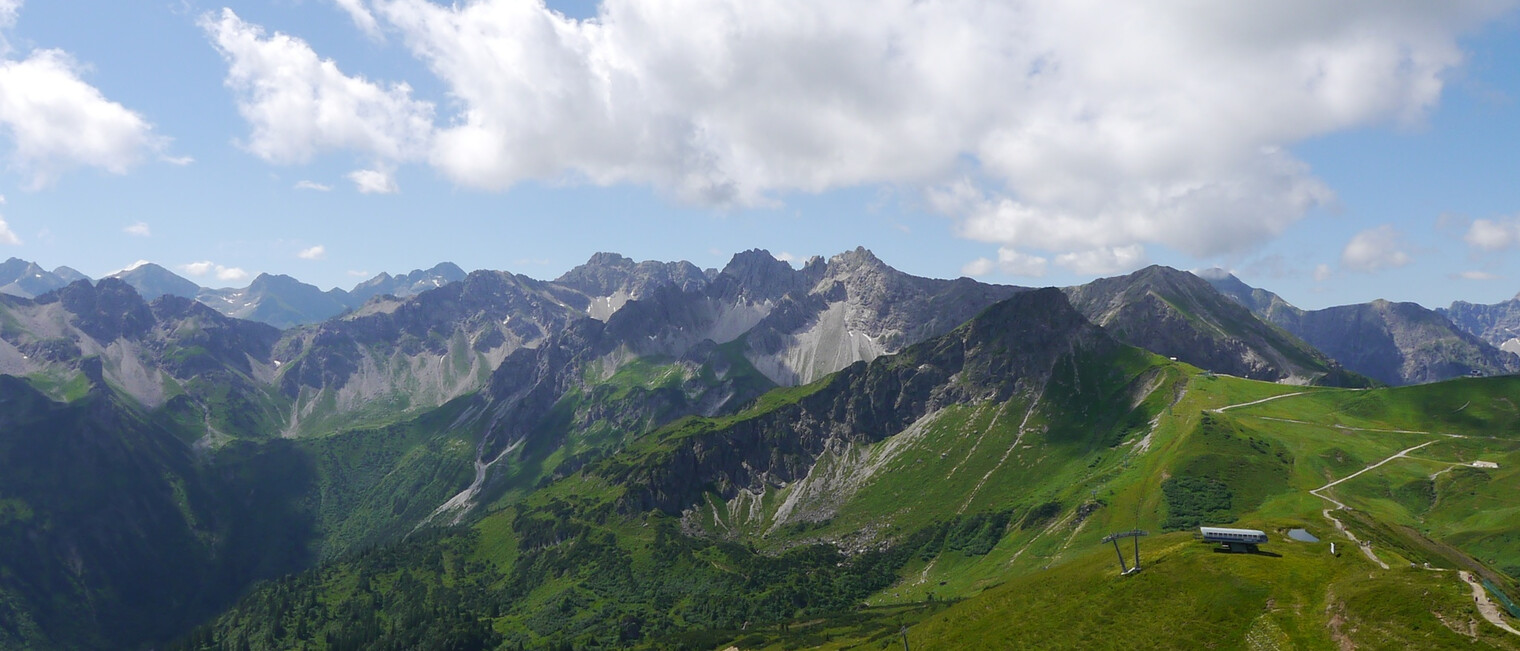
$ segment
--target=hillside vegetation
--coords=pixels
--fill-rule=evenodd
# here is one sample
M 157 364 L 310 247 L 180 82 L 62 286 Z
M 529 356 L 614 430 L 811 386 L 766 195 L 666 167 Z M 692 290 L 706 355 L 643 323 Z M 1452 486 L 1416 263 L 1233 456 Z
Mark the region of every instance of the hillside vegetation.
M 1512 509 L 1520 452 L 1514 378 L 1470 380 L 1399 389 L 1353 390 L 1291 387 L 1218 376 L 1123 346 L 1052 316 L 1022 327 L 1008 320 L 1043 299 L 1034 291 L 1002 312 L 991 311 L 949 335 L 798 388 L 776 390 L 731 416 L 677 420 L 637 436 L 575 470 L 500 501 L 472 525 L 369 551 L 262 588 L 183 642 L 181 648 L 543 648 L 890 648 L 906 633 L 914 647 L 1222 648 L 1518 647 L 1520 639 L 1485 621 L 1456 570 L 1476 572 L 1498 591 L 1514 595 L 1519 520 Z M 1198 523 L 1261 528 L 1272 537 L 1264 555 L 1221 555 L 1191 536 Z M 1151 532 L 1140 544 L 1145 570 L 1123 578 L 1103 534 L 1139 527 Z M 1309 492 L 1427 443 L 1323 492 L 1350 507 L 1329 514 L 1371 547 L 1365 552 L 1321 512 L 1335 505 Z M 1307 528 L 1321 543 L 1290 541 L 1290 528 Z

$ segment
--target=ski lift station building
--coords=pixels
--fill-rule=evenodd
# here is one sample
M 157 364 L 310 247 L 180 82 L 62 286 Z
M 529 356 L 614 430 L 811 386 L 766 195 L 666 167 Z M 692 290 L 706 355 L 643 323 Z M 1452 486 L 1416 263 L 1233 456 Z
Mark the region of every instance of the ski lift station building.
M 1259 530 L 1213 527 L 1200 527 L 1199 531 L 1204 541 L 1227 545 L 1231 552 L 1254 552 L 1258 551 L 1257 545 L 1268 542 L 1268 537 L 1264 532 Z

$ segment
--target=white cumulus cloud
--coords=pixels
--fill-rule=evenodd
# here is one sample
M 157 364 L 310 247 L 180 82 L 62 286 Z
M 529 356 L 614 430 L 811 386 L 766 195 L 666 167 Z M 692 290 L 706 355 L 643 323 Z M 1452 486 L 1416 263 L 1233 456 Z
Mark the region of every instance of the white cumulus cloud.
M 988 275 L 993 272 L 996 267 L 992 260 L 985 258 L 978 258 L 969 262 L 962 266 L 961 271 L 962 275 L 972 277 L 980 277 Z
M 120 175 L 142 160 L 147 153 L 160 152 L 167 140 L 154 134 L 152 125 L 139 114 L 107 98 L 97 89 L 80 78 L 81 66 L 62 50 L 46 49 L 32 52 L 26 59 L 0 61 L 0 128 L 8 135 L 10 167 L 30 177 L 27 187 L 37 189 L 49 185 L 65 172 L 78 167 L 96 167 Z
M 0 244 L 10 245 L 14 246 L 22 244 L 22 240 L 14 233 L 3 219 L 0 219 Z
M 19 10 L 22 4 L 22 0 L 0 0 L 0 29 L 8 29 L 14 26 L 16 22 Z
M 381 40 L 383 36 L 378 23 L 374 16 L 364 4 L 363 0 L 334 0 L 335 4 L 347 14 L 359 29 L 372 39 Z
M 331 186 L 324 184 L 308 180 L 302 180 L 297 182 L 294 186 L 295 189 L 306 190 L 310 190 L 322 192 L 327 192 L 331 190 Z
M 224 9 L 219 16 L 206 15 L 199 21 L 229 65 L 226 83 L 236 97 L 239 112 L 253 130 L 244 145 L 250 152 L 272 163 L 302 163 L 325 150 L 353 150 L 391 160 L 405 160 L 424 153 L 432 127 L 432 104 L 411 99 L 411 88 L 405 84 L 381 85 L 359 77 L 345 75 L 332 60 L 320 58 L 303 40 L 282 33 L 266 34 L 261 27 L 243 22 L 231 9 Z
M 1520 218 L 1512 217 L 1491 220 L 1487 219 L 1477 219 L 1471 223 L 1463 239 L 1467 244 L 1476 249 L 1486 252 L 1500 251 L 1512 248 L 1520 243 Z
M 1080 274 L 1104 275 L 1132 270 L 1146 263 L 1145 248 L 1137 243 L 1128 246 L 1102 247 L 1056 255 L 1056 263 Z
M 882 183 L 922 189 L 957 222 L 959 234 L 1077 270 L 1143 263 L 1145 245 L 1160 244 L 1198 257 L 1244 251 L 1278 235 L 1314 208 L 1334 201 L 1334 193 L 1287 149 L 1308 138 L 1369 125 L 1416 124 L 1438 103 L 1448 75 L 1464 61 L 1457 38 L 1513 6 L 1511 0 L 1457 0 L 1435 3 L 1337 2 L 1210 3 L 989 0 L 772 0 L 604 0 L 593 20 L 577 21 L 550 10 L 541 0 L 481 0 L 451 4 L 425 0 L 334 0 L 368 33 L 368 20 L 382 21 L 443 84 L 452 114 L 435 121 L 433 105 L 412 98 L 410 87 L 349 77 L 298 39 L 245 24 L 229 11 L 203 22 L 230 65 L 228 80 L 252 129 L 249 149 L 273 161 L 302 161 L 321 151 L 353 151 L 382 166 L 425 161 L 462 186 L 501 190 L 525 181 L 649 185 L 682 200 L 707 205 L 765 205 L 789 194 Z
M 193 277 L 201 277 L 212 275 L 218 280 L 225 281 L 236 281 L 246 279 L 249 274 L 241 268 L 225 266 L 207 260 L 180 265 L 178 269 Z
M 1465 280 L 1482 281 L 1494 280 L 1501 277 L 1496 274 L 1481 270 L 1466 270 L 1452 275 L 1453 278 Z
M 984 258 L 979 258 L 968 263 L 962 267 L 962 274 L 970 276 L 986 276 L 996 269 L 1011 276 L 1040 277 L 1047 273 L 1049 260 L 1045 257 L 1031 254 L 1006 246 L 999 248 L 997 261 Z
M 322 260 L 325 256 L 325 247 L 321 245 L 311 247 L 302 250 L 297 253 L 297 257 L 306 260 Z
M 1386 224 L 1378 227 L 1362 231 L 1353 236 L 1342 251 L 1341 263 L 1343 267 L 1356 271 L 1371 272 L 1387 268 L 1401 267 L 1413 260 L 1401 233 L 1391 225 Z
M 202 261 L 198 262 L 189 263 L 178 266 L 180 270 L 191 276 L 198 277 L 204 276 L 216 269 L 217 265 L 210 261 Z
M 143 237 L 147 237 L 151 236 L 151 230 L 148 224 L 141 221 L 135 223 L 123 228 L 123 232 L 134 236 Z
M 399 187 L 396 183 L 391 172 L 385 170 L 361 169 L 349 173 L 346 177 L 353 182 L 360 193 L 367 194 L 393 194 L 399 192 Z

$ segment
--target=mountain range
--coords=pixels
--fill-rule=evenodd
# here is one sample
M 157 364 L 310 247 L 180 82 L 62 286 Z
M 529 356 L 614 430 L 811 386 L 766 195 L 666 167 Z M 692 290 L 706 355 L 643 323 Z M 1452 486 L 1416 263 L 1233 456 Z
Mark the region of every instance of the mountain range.
M 1115 331 L 1127 342 L 1242 377 L 1294 383 L 1354 384 L 1362 380 L 1343 377 L 1346 372 L 1395 386 L 1473 375 L 1506 374 L 1520 369 L 1520 338 L 1520 298 L 1488 306 L 1456 301 L 1450 307 L 1431 310 L 1412 303 L 1374 302 L 1305 311 L 1269 291 L 1249 286 L 1219 268 L 1187 273 L 1153 266 L 1127 276 L 1099 280 L 1065 290 L 1089 318 Z M 196 299 L 228 316 L 261 322 L 283 329 L 316 324 L 359 308 L 375 297 L 405 298 L 467 278 L 465 271 L 446 261 L 431 268 L 393 276 L 384 272 L 351 288 L 323 290 L 287 276 L 260 274 L 245 289 L 206 289 L 158 265 L 144 262 L 111 275 L 128 283 L 148 302 L 164 294 Z M 704 287 L 719 274 L 687 263 L 637 262 L 614 253 L 600 253 L 551 282 L 593 299 L 577 312 L 603 321 L 629 301 L 647 297 L 668 284 L 687 292 Z M 87 277 L 65 266 L 49 272 L 33 263 L 13 258 L 0 265 L 0 292 L 29 299 Z M 867 275 L 849 282 L 881 284 L 873 291 L 898 293 L 876 296 L 893 310 L 900 300 L 915 301 L 920 294 L 891 277 L 878 280 Z M 808 381 L 817 376 L 804 359 L 789 359 L 765 369 L 766 374 L 782 384 Z M 846 356 L 865 359 L 879 346 L 871 334 L 846 328 L 847 342 L 827 342 L 826 347 L 853 346 L 863 350 Z M 815 257 L 800 270 L 787 269 L 768 283 L 818 283 L 809 270 L 823 260 Z M 1228 306 L 1194 304 L 1218 301 L 1221 294 L 1255 314 L 1264 325 L 1243 319 Z M 1238 359 L 1233 364 L 1199 358 L 1197 354 L 1234 346 L 1227 356 Z M 752 337 L 759 346 L 787 347 L 764 327 Z M 801 319 L 815 318 L 816 309 L 788 306 Z M 1142 333 L 1135 328 L 1169 320 L 1167 326 Z M 1198 278 L 1213 286 L 1216 292 L 1199 292 Z M 961 282 L 963 287 L 981 287 L 980 282 L 918 280 L 922 282 Z M 836 308 L 824 320 L 843 318 L 846 312 Z M 1217 316 L 1233 326 L 1206 321 Z M 1209 342 L 1200 348 L 1191 344 L 1200 338 Z M 807 338 L 821 333 L 796 333 Z M 881 264 L 890 274 L 903 275 Z M 815 294 L 828 288 L 811 287 Z
M 1201 274 L 1223 294 L 1229 296 L 1268 322 L 1278 326 L 1342 363 L 1348 369 L 1389 385 L 1415 384 L 1466 376 L 1489 376 L 1520 372 L 1520 357 L 1485 340 L 1485 332 L 1470 319 L 1464 327 L 1447 318 L 1452 312 L 1434 311 L 1413 303 L 1381 301 L 1306 311 L 1293 306 L 1273 293 L 1246 285 L 1232 275 L 1215 270 Z M 1485 307 L 1498 312 L 1504 304 Z M 1480 306 L 1468 306 L 1468 313 L 1476 312 Z
M 1036 289 L 910 276 L 859 248 L 795 267 L 759 250 L 739 253 L 720 271 L 601 253 L 555 280 L 444 265 L 325 292 L 285 276 L 260 276 L 245 290 L 207 290 L 150 263 L 92 282 L 11 260 L 0 315 L 0 648 L 747 648 L 889 644 L 905 623 L 945 640 L 972 630 L 1010 644 L 1043 630 L 1105 631 L 1036 586 L 1043 573 L 1095 591 L 1073 603 L 1115 608 L 1120 593 L 1098 586 L 1101 531 L 1153 529 L 1161 561 L 1124 586 L 1165 606 L 1132 629 L 1202 641 L 1209 626 L 1230 645 L 1345 646 L 1421 636 L 1425 647 L 1507 644 L 1472 608 L 1467 585 L 1442 572 L 1366 573 L 1407 561 L 1465 572 L 1497 598 L 1517 594 L 1520 448 L 1513 438 L 1516 357 L 1431 309 L 1383 302 L 1305 312 L 1226 273 L 1150 268 L 1076 287 Z M 1282 547 L 1292 580 L 1275 581 L 1250 557 L 1222 566 L 1185 537 L 1197 523 L 1236 523 L 1373 540 L 1377 550 L 1330 557 L 1323 547 Z M 1218 575 L 1220 588 L 1178 588 L 1188 574 Z M 1177 594 L 1221 608 L 1199 620 Z M 1394 607 L 1367 595 L 1420 593 Z M 998 628 L 1011 612 L 1031 622 L 1010 632 Z M 1004 584 L 1038 597 L 1008 602 Z

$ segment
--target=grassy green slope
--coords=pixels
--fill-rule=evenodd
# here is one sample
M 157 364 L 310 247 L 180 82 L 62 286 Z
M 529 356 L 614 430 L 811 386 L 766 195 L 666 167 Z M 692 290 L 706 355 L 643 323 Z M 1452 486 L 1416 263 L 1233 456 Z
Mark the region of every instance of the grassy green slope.
M 323 556 L 329 557 L 394 540 L 407 534 L 439 505 L 471 482 L 476 445 L 480 434 L 478 425 L 460 417 L 476 402 L 473 396 L 466 396 L 416 418 L 378 427 L 348 430 L 331 436 L 296 440 L 295 445 L 312 459 L 318 481 L 304 501 L 316 517 L 317 543 Z
M 1033 533 L 1013 519 L 1001 541 L 983 556 L 947 553 L 906 566 L 900 582 L 872 597 L 872 604 L 908 604 L 929 598 L 962 600 L 939 616 L 884 614 L 874 618 L 875 627 L 844 627 L 827 618 L 805 622 L 786 633 L 752 636 L 739 648 L 887 648 L 900 640 L 883 632 L 905 622 L 913 648 L 1312 648 L 1412 646 L 1423 648 L 1520 648 L 1520 640 L 1483 621 L 1453 569 L 1478 570 L 1513 595 L 1513 538 L 1520 529 L 1514 510 L 1516 446 L 1507 426 L 1517 380 L 1504 378 L 1368 392 L 1296 389 L 1201 375 L 1192 377 L 1182 398 L 1158 419 L 1149 452 L 1128 459 L 1103 483 L 1087 480 L 1050 482 L 1070 494 L 1096 496 L 1099 507 L 1079 524 L 1073 512 L 1051 518 L 1049 526 Z M 1159 535 L 1178 505 L 1163 487 L 1173 476 L 1225 479 L 1232 493 L 1213 524 L 1236 524 L 1270 531 L 1277 557 L 1216 554 L 1183 531 L 1142 539 L 1143 573 L 1121 579 L 1112 547 L 1097 543 L 1103 534 L 1139 526 Z M 1318 513 L 1328 504 L 1307 492 L 1429 440 L 1432 444 L 1331 489 L 1356 510 L 1337 514 L 1393 570 L 1378 569 Z M 1284 533 L 1299 526 L 1322 537 L 1320 544 L 1289 541 Z M 1254 401 L 1274 394 L 1288 397 L 1219 412 L 1220 407 Z M 1497 462 L 1498 470 L 1460 465 L 1478 459 Z M 1103 477 L 1104 462 L 1096 460 L 1093 477 Z M 1331 541 L 1338 542 L 1340 556 L 1327 553 Z
M 1183 532 L 1143 539 L 1142 572 L 1119 578 L 1113 550 L 1092 545 L 1060 566 L 1018 577 L 910 628 L 908 640 L 916 648 L 1065 648 L 1069 649 L 1284 648 L 1319 649 L 1350 648 L 1520 648 L 1520 640 L 1482 622 L 1465 587 L 1450 574 L 1408 569 L 1389 571 L 1369 580 L 1366 561 L 1354 552 L 1330 556 L 1327 542 L 1303 543 L 1275 539 L 1271 546 L 1280 556 L 1221 554 Z
M 640 437 L 622 433 L 625 449 L 567 474 L 538 469 L 533 489 L 524 488 L 471 528 L 339 562 L 282 587 L 267 587 L 199 636 L 206 644 L 250 640 L 252 648 L 345 648 L 341 641 L 367 640 L 374 648 L 412 643 L 405 596 L 442 615 L 429 630 L 447 639 L 450 629 L 481 646 L 651 646 L 661 648 L 887 648 L 905 623 L 914 647 L 1105 647 L 1335 648 L 1341 645 L 1515 648 L 1517 642 L 1479 618 L 1454 568 L 1477 570 L 1513 595 L 1516 491 L 1515 380 L 1504 378 L 1366 391 L 1290 387 L 1215 376 L 1127 348 L 1115 358 L 1078 360 L 1057 372 L 1042 393 L 947 407 L 890 438 L 827 452 L 805 479 L 766 494 L 725 500 L 716 486 L 684 516 L 628 512 L 617 470 L 667 458 L 677 447 L 798 404 L 828 383 L 775 391 L 733 417 L 681 420 Z M 1276 557 L 1215 554 L 1186 531 L 1199 523 L 1262 528 Z M 1336 514 L 1392 571 L 1377 567 L 1320 513 L 1330 504 L 1309 492 L 1427 441 L 1427 446 L 1328 489 L 1354 509 Z M 1147 569 L 1121 579 L 1103 534 L 1137 527 L 1153 532 L 1141 542 Z M 674 380 L 658 365 L 632 367 L 603 391 L 654 390 Z M 607 432 L 566 426 L 572 444 L 603 451 Z M 1323 543 L 1290 543 L 1283 534 L 1295 526 L 1310 529 Z M 838 499 L 791 500 L 810 486 Z M 267 613 L 284 601 L 307 608 L 284 607 L 272 628 Z M 1497 469 L 1472 468 L 1473 460 L 1495 461 Z

